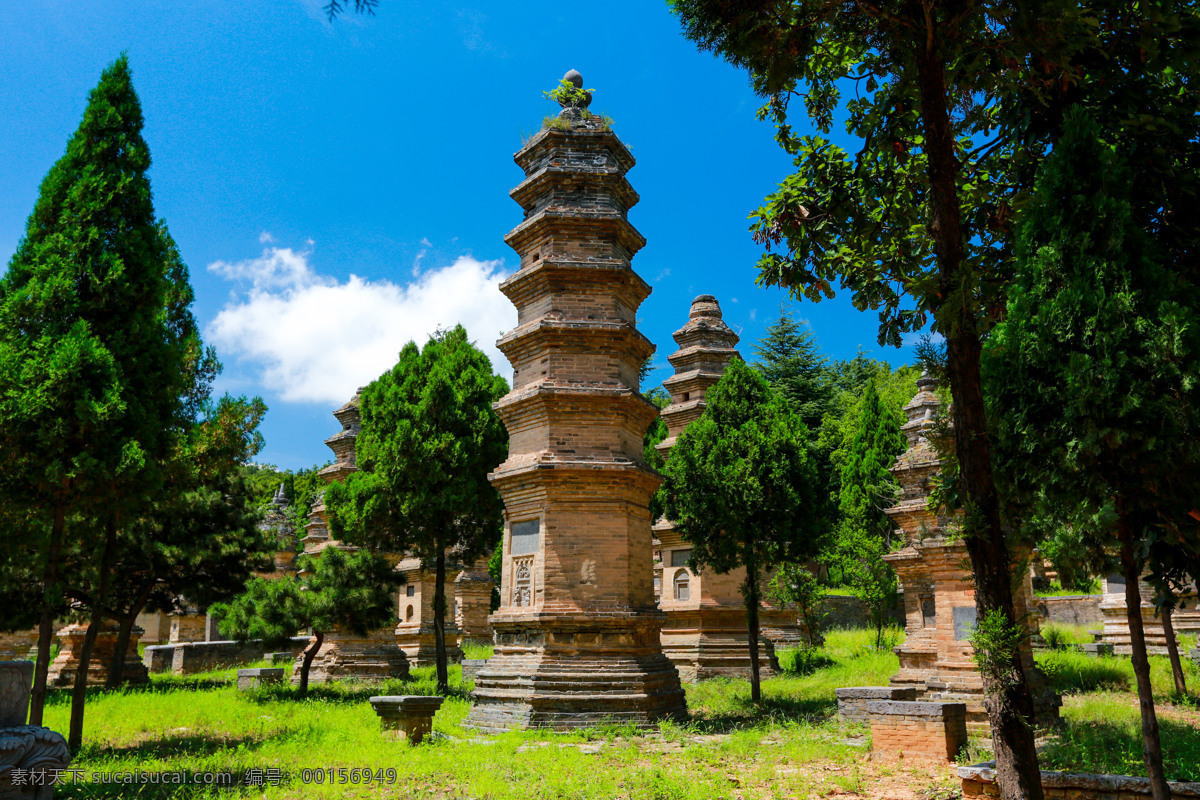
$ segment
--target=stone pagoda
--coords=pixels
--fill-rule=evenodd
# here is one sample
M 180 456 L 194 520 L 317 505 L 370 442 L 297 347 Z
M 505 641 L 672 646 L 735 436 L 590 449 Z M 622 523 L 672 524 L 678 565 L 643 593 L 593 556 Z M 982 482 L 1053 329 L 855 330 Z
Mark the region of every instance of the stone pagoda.
M 56 632 L 60 643 L 60 651 L 48 667 L 47 685 L 57 687 L 66 687 L 74 685 L 76 675 L 82 664 L 81 654 L 88 623 L 72 623 Z M 102 686 L 106 684 L 110 667 L 117 650 L 119 631 L 117 623 L 106 619 L 101 624 L 94 642 L 87 670 L 87 686 Z M 138 653 L 138 642 L 143 631 L 135 626 L 128 641 L 121 674 L 122 685 L 139 685 L 149 682 L 149 674 Z
M 664 653 L 672 660 L 684 681 L 695 681 L 721 674 L 747 678 L 751 675 L 745 602 L 739 591 L 746 575 L 743 567 L 721 575 L 711 571 L 698 574 L 687 568 L 692 546 L 682 539 L 672 522 L 663 518 L 652 527 L 660 546 L 659 606 L 668 616 L 660 637 Z M 701 416 L 705 408 L 705 392 L 719 380 L 729 362 L 740 355 L 735 348 L 740 338 L 724 323 L 718 302 L 713 295 L 700 295 L 692 302 L 688 322 L 673 335 L 680 349 L 668 358 L 676 374 L 663 382 L 673 401 L 660 414 L 668 428 L 667 438 L 656 447 L 665 459 L 687 425 Z M 770 640 L 764 637 L 760 651 L 760 675 L 770 675 L 774 667 Z M 776 610 L 763 610 L 763 627 L 787 622 L 772 618 L 782 614 Z
M 939 472 L 941 460 L 931 440 L 940 406 L 933 379 L 926 375 L 917 380 L 918 393 L 904 409 L 908 421 L 901 427 L 909 445 L 890 470 L 902 488 L 897 504 L 884 511 L 896 524 L 905 547 L 883 557 L 893 566 L 902 585 L 906 619 L 906 640 L 895 650 L 900 660 L 899 672 L 890 680 L 893 687 L 914 688 L 916 700 L 966 703 L 968 731 L 989 738 L 990 730 L 984 705 L 983 682 L 975 664 L 969 639 L 976 619 L 973 577 L 965 545 L 955 534 L 956 521 L 929 510 L 927 502 L 932 478 Z M 1060 698 L 1045 688 L 1045 678 L 1034 665 L 1030 640 L 1025 637 L 1019 654 L 1034 698 L 1036 723 L 1047 723 L 1056 719 Z M 1013 596 L 1017 614 L 1027 625 L 1030 635 L 1036 635 L 1037 625 L 1029 570 L 1021 568 L 1023 579 Z
M 289 500 L 282 482 L 274 494 L 269 510 L 259 528 L 273 537 L 277 544 L 277 549 L 273 557 L 272 571 L 263 577 L 278 577 L 296 572 L 294 561 L 297 554 L 297 544 L 294 527 L 288 515 Z
M 312 663 L 309 676 L 310 682 L 318 683 L 347 679 L 375 681 L 396 677 L 405 679 L 409 674 L 409 666 L 404 651 L 398 646 L 394 629 L 389 627 L 361 636 L 335 629 L 325 634 L 323 642 Z M 335 462 L 318 473 L 328 483 L 339 481 L 357 470 L 355 444 L 360 425 L 359 406 L 362 387 L 352 399 L 332 413 L 341 425 L 341 430 L 324 441 L 335 454 Z M 330 536 L 323 491 L 315 498 L 303 540 L 305 555 L 319 556 L 328 547 L 346 547 Z M 297 657 L 292 679 L 297 684 L 304 654 L 300 653 Z
M 526 177 L 510 194 L 524 208 L 524 219 L 504 239 L 520 256 L 520 269 L 500 286 L 518 310 L 518 325 L 497 343 L 514 368 L 513 390 L 495 405 L 510 434 L 509 456 L 490 477 L 506 504 L 500 606 L 490 619 L 494 633 L 494 655 L 476 676 L 473 707 L 464 725 L 482 731 L 537 727 L 564 730 L 612 721 L 647 727 L 664 718 L 682 719 L 687 713 L 676 668 L 661 651 L 660 633 L 665 617 L 655 606 L 652 586 L 650 497 L 661 479 L 643 460 L 642 439 L 657 410 L 639 394 L 639 368 L 655 347 L 636 329 L 636 311 L 651 289 L 631 268 L 630 260 L 646 241 L 626 219 L 638 196 L 625 178 L 635 159 L 604 121 L 587 113 L 588 96 L 567 103 L 558 119 L 535 134 L 514 156 Z M 583 81 L 574 70 L 566 76 L 578 88 Z

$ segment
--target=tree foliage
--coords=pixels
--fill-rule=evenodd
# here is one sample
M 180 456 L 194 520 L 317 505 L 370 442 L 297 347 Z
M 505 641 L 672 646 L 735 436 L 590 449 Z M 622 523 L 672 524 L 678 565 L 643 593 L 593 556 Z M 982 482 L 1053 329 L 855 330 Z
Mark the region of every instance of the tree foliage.
M 193 379 L 210 369 L 190 310 L 191 292 L 181 260 L 166 228 L 155 219 L 148 176 L 150 153 L 141 133 L 143 116 L 124 55 L 108 67 L 91 93 L 81 122 L 62 156 L 45 177 L 24 235 L 0 284 L 0 444 L 7 462 L 0 493 L 30 515 L 30 541 L 43 578 L 38 661 L 31 718 L 41 720 L 52 623 L 66 592 L 90 581 L 92 621 L 80 655 L 87 659 L 107 602 L 120 527 L 141 515 L 165 481 L 166 465 L 203 394 Z M 69 743 L 76 749 L 81 741 L 85 677 L 79 677 L 73 697 Z M 86 570 L 68 573 L 66 556 L 73 552 Z
M 738 359 L 733 359 L 718 382 L 706 392 L 705 414 L 688 426 L 678 438 L 665 465 L 662 498 L 665 513 L 692 548 L 691 565 L 723 574 L 741 566 L 747 571 L 743 592 L 746 600 L 752 673 L 752 694 L 756 703 L 760 698 L 758 675 L 758 610 L 763 572 L 787 560 L 796 561 L 814 554 L 822 522 L 813 512 L 819 497 L 816 473 L 809 452 L 809 432 L 800 419 L 760 375 Z
M 1101 128 L 1083 111 L 1072 111 L 1064 134 L 1043 169 L 1036 195 L 1024 221 L 1018 254 L 1021 269 L 1010 295 L 1007 320 L 994 330 L 984 361 L 1000 486 L 1013 520 L 1084 529 L 1097 560 L 1106 549 L 1118 550 L 1133 596 L 1144 565 L 1153 569 L 1152 582 L 1165 583 L 1162 566 L 1200 552 L 1197 522 L 1189 516 L 1200 484 L 1200 456 L 1195 445 L 1200 433 L 1200 292 L 1191 277 L 1165 268 L 1155 242 L 1135 220 L 1130 194 L 1131 176 L 1121 154 L 1103 141 Z M 1165 788 L 1138 601 L 1130 606 L 1131 638 L 1142 706 L 1148 770 L 1157 792 Z
M 330 484 L 325 500 L 334 537 L 382 552 L 411 552 L 435 570 L 434 614 L 439 691 L 448 691 L 444 637 L 446 553 L 467 564 L 490 552 L 502 527 L 503 502 L 486 477 L 507 455 L 507 433 L 491 405 L 507 393 L 507 382 L 493 374 L 488 358 L 470 342 L 462 326 L 435 334 L 421 350 L 411 341 L 401 351 L 398 364 L 364 389 L 361 401 L 362 424 L 356 444 L 358 470 L 341 483 Z
M 298 631 L 311 628 L 314 636 L 301 661 L 299 696 L 306 696 L 310 667 L 326 633 L 336 628 L 361 636 L 392 623 L 395 618 L 395 595 L 404 578 L 382 557 L 366 550 L 348 551 L 334 547 L 323 550 L 319 557 L 301 556 L 297 562 L 301 572 L 274 579 L 256 578 L 247 582 L 243 593 L 229 602 L 214 604 L 213 611 L 220 619 L 219 625 L 223 634 L 240 641 L 260 639 L 268 646 L 283 646 Z

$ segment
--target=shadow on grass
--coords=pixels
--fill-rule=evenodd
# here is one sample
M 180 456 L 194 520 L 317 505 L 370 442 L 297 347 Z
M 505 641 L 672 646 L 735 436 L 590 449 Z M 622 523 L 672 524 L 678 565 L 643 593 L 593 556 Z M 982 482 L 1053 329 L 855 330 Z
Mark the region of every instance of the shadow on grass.
M 1145 777 L 1140 726 L 1136 721 L 1124 724 L 1107 721 L 1065 720 L 1055 736 L 1044 745 L 1039 756 L 1044 770 L 1109 773 Z M 1160 737 L 1163 749 L 1163 761 L 1168 781 L 1200 781 L 1200 729 L 1188 723 L 1159 717 Z
M 1129 691 L 1132 687 L 1132 675 L 1127 662 L 1123 664 L 1116 659 L 1097 657 L 1063 651 L 1059 651 L 1038 660 L 1038 666 L 1047 677 L 1049 687 L 1059 694 L 1076 694 L 1097 691 Z
M 741 730 L 751 730 L 758 727 L 791 722 L 820 723 L 830 718 L 836 711 L 836 703 L 821 699 L 772 696 L 765 696 L 757 706 L 747 698 L 738 698 L 733 701 L 735 708 L 712 713 L 699 712 L 688 722 L 688 727 L 701 734 L 726 734 Z
M 109 758 L 125 758 L 133 756 L 155 759 L 207 756 L 233 749 L 254 750 L 261 746 L 262 738 L 253 736 L 226 736 L 215 733 L 196 733 L 192 734 L 169 734 L 135 744 L 116 746 L 85 745 L 78 759 L 86 763 Z
M 266 686 L 246 692 L 246 698 L 256 703 L 316 701 L 339 704 L 355 704 L 367 702 L 371 696 L 390 695 L 435 695 L 434 683 L 418 678 L 391 679 L 377 683 L 373 683 L 351 680 L 309 685 L 307 697 L 301 698 L 296 687 L 287 684 Z M 452 684 L 444 697 L 471 700 L 471 695 L 468 685 Z
M 230 786 L 210 787 L 199 785 L 177 784 L 166 782 L 135 784 L 76 782 L 61 784 L 55 787 L 55 800 L 127 800 L 132 797 L 141 800 L 191 800 L 195 798 L 211 798 L 215 788 L 223 798 L 261 796 L 262 787 L 252 787 L 241 784 L 242 777 L 238 774 L 234 779 L 240 782 Z M 145 773 L 151 777 L 157 773 Z
M 159 694 L 186 691 L 200 691 L 225 688 L 234 684 L 234 680 L 223 680 L 207 678 L 188 678 L 184 677 L 165 681 L 155 681 L 150 683 L 137 685 L 125 685 L 115 689 L 110 689 L 100 686 L 87 687 L 85 695 L 87 700 L 107 696 L 117 696 L 123 694 Z M 46 702 L 47 706 L 60 705 L 71 705 L 72 688 L 50 688 L 47 694 Z

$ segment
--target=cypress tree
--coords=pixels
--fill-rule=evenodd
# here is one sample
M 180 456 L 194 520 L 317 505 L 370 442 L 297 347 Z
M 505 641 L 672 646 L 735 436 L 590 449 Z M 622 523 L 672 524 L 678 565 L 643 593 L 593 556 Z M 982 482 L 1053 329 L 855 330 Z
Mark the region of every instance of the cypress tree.
M 860 407 L 856 426 L 835 455 L 835 463 L 840 464 L 839 521 L 836 529 L 834 554 L 852 590 L 868 607 L 876 634 L 876 647 L 881 646 L 888 611 L 897 596 L 897 583 L 894 570 L 880 557 L 891 550 L 892 523 L 882 510 L 890 505 L 898 486 L 888 469 L 907 445 L 895 413 L 884 405 L 873 379 L 867 383 Z
M 24 236 L 0 284 L 0 444 L 6 461 L 5 498 L 40 516 L 45 526 L 30 525 L 32 544 L 43 575 L 38 658 L 30 720 L 41 721 L 53 620 L 69 582 L 82 577 L 65 573 L 64 552 L 77 545 L 93 578 L 92 623 L 81 654 L 87 660 L 102 615 L 117 532 L 122 520 L 138 514 L 161 481 L 159 468 L 182 421 L 190 374 L 187 361 L 196 349 L 190 313 L 180 312 L 168 274 L 174 248 L 164 227 L 156 224 L 148 177 L 150 153 L 141 135 L 143 117 L 124 55 L 108 67 L 91 93 L 80 126 L 44 180 Z M 72 704 L 70 743 L 77 750 L 81 739 L 86 671 L 81 669 Z
M 1140 608 L 1139 577 L 1149 563 L 1152 583 L 1166 583 L 1164 564 L 1196 552 L 1198 527 L 1188 513 L 1194 508 L 1200 462 L 1195 443 L 1200 427 L 1200 335 L 1195 322 L 1200 315 L 1200 292 L 1186 273 L 1166 268 L 1152 238 L 1136 223 L 1130 197 L 1133 182 L 1120 153 L 1104 142 L 1098 125 L 1079 110 L 1069 113 L 1064 133 L 1039 175 L 1037 190 L 1019 239 L 1017 280 L 1010 294 L 1006 321 L 996 328 L 982 360 L 994 433 L 993 457 L 1006 506 L 1018 521 L 1077 526 L 1087 532 L 1093 551 L 1115 550 L 1123 573 L 1134 669 L 1140 699 L 1145 760 L 1155 799 L 1170 797 L 1164 773 Z

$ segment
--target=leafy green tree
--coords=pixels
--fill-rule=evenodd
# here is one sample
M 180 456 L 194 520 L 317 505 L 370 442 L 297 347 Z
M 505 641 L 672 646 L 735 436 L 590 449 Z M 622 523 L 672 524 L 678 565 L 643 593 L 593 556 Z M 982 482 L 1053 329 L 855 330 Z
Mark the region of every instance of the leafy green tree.
M 1051 1 L 1017 7 L 995 0 L 969 5 L 941 0 L 919 3 L 891 0 L 848 7 L 834 0 L 792 0 L 750 4 L 704 0 L 669 0 L 689 39 L 749 71 L 754 89 L 768 101 L 759 114 L 777 122 L 777 142 L 796 159 L 796 170 L 754 215 L 753 236 L 769 250 L 759 261 L 760 283 L 784 286 L 815 301 L 833 294 L 835 282 L 853 294 L 856 307 L 880 310 L 880 342 L 899 344 L 902 333 L 930 326 L 947 339 L 946 375 L 953 402 L 953 438 L 959 464 L 959 495 L 965 508 L 964 540 L 973 566 L 980 619 L 993 611 L 1015 628 L 1010 558 L 991 466 L 979 364 L 983 339 L 1002 314 L 1011 275 L 1016 216 L 1028 202 L 1038 165 L 1057 137 L 1064 110 L 1077 103 L 1099 108 L 1137 157 L 1134 207 L 1139 221 L 1169 246 L 1177 269 L 1196 271 L 1200 240 L 1197 179 L 1184 173 L 1200 151 L 1194 120 L 1199 101 L 1190 87 L 1200 66 L 1193 54 L 1200 18 L 1194 5 L 1180 2 L 1132 6 L 1119 0 Z M 1002 798 L 1042 798 L 1030 716 L 1033 704 L 1023 673 L 1017 668 L 985 684 Z M 847 132 L 862 144 L 853 156 L 827 139 L 835 117 L 844 117 Z M 801 107 L 820 135 L 798 136 L 790 114 Z
M 502 525 L 503 503 L 486 475 L 507 457 L 507 433 L 491 405 L 507 393 L 507 382 L 493 374 L 489 359 L 470 342 L 462 326 L 435 334 L 421 350 L 413 341 L 404 346 L 397 364 L 364 389 L 361 402 L 362 423 L 356 446 L 358 470 L 341 483 L 330 484 L 325 500 L 334 537 L 381 552 L 411 552 L 435 570 L 434 616 L 438 692 L 448 692 L 447 659 L 445 644 L 445 589 L 447 552 L 465 564 L 491 552 Z
M 759 670 L 759 609 L 762 574 L 785 561 L 797 561 L 814 554 L 822 520 L 812 513 L 819 495 L 816 473 L 809 453 L 809 432 L 799 417 L 757 372 L 735 357 L 717 383 L 705 393 L 705 414 L 688 426 L 678 438 L 663 469 L 662 500 L 666 516 L 673 521 L 682 538 L 692 544 L 691 566 L 723 574 L 742 566 L 747 571 L 742 590 L 747 611 L 753 702 L 761 701 Z
M 799 620 L 804 627 L 807 644 L 810 649 L 819 646 L 823 640 L 822 629 L 829 612 L 824 590 L 815 575 L 803 565 L 785 561 L 777 569 L 768 586 L 768 597 L 781 606 L 789 606 L 796 609 Z
M 1200 464 L 1195 442 L 1200 431 L 1200 328 L 1200 292 L 1194 281 L 1164 267 L 1154 242 L 1134 218 L 1128 167 L 1086 112 L 1072 111 L 1061 139 L 1045 164 L 1021 233 L 1018 277 L 1010 295 L 1007 319 L 994 330 L 983 361 L 994 432 L 994 457 L 1006 504 L 1018 520 L 1035 517 L 1089 530 L 1093 549 L 1115 546 L 1123 573 L 1133 662 L 1140 700 L 1145 763 L 1156 799 L 1171 796 L 1165 780 L 1140 608 L 1139 578 L 1147 564 L 1153 568 L 1197 550 L 1200 540 L 1193 510 Z
M 1 487 L 8 498 L 46 521 L 32 530 L 46 534 L 31 541 L 44 578 L 38 657 L 30 719 L 41 720 L 53 617 L 71 583 L 90 575 L 94 602 L 80 657 L 88 660 L 107 602 L 118 531 L 126 521 L 137 518 L 163 483 L 162 466 L 186 420 L 192 361 L 198 357 L 198 334 L 186 304 L 181 306 L 170 276 L 177 253 L 164 226 L 156 224 L 147 175 L 151 157 L 141 134 L 143 118 L 124 55 L 106 69 L 63 156 L 48 172 L 23 237 L 0 284 L 0 442 L 10 474 Z M 81 670 L 73 694 L 69 746 L 77 750 L 81 742 L 86 672 Z M 63 553 L 74 547 L 84 551 L 87 574 L 66 574 Z
M 223 398 L 194 423 L 166 468 L 167 480 L 147 512 L 118 531 L 118 554 L 114 560 L 114 582 L 105 614 L 118 622 L 118 639 L 108 676 L 109 689 L 121 685 L 125 652 L 135 619 L 144 610 L 176 612 L 186 601 L 203 607 L 238 594 L 254 572 L 269 570 L 276 545 L 273 535 L 258 528 L 261 514 L 243 480 L 242 464 L 263 446 L 257 428 L 266 409 L 261 400 Z
M 220 617 L 219 627 L 223 634 L 239 641 L 260 639 L 268 646 L 283 646 L 298 631 L 311 628 L 313 640 L 305 651 L 300 671 L 298 694 L 301 699 L 307 695 L 310 667 L 323 642 L 325 633 L 337 628 L 361 636 L 390 624 L 395 618 L 395 593 L 405 579 L 384 558 L 365 550 L 346 550 L 334 547 L 323 550 L 319 557 L 301 556 L 298 560 L 300 574 L 274 579 L 256 578 L 247 582 L 243 593 L 231 601 L 213 604 L 212 611 Z
M 859 409 L 859 416 L 853 435 L 845 441 L 839 451 L 840 477 L 839 520 L 835 532 L 834 553 L 853 592 L 867 606 L 876 636 L 876 647 L 883 647 L 884 630 L 897 597 L 897 581 L 894 571 L 881 557 L 892 550 L 893 524 L 884 512 L 892 503 L 899 488 L 889 470 L 906 446 L 896 415 L 884 406 L 873 380 L 868 382 Z

